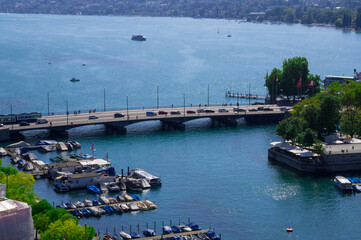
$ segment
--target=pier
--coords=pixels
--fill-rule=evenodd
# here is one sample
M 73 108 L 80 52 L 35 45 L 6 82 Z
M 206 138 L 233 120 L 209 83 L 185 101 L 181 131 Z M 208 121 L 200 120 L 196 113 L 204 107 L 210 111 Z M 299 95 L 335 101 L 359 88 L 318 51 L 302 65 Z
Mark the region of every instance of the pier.
M 161 121 L 165 130 L 169 128 L 173 129 L 185 130 L 185 122 L 197 119 L 206 118 L 211 118 L 213 127 L 230 126 L 237 126 L 236 120 L 243 117 L 248 124 L 259 124 L 276 123 L 285 118 L 288 112 L 275 105 L 235 105 L 233 106 L 202 106 L 163 108 L 139 109 L 112 111 L 108 111 L 92 113 L 68 114 L 43 116 L 42 118 L 47 119 L 49 123 L 41 124 L 31 123 L 27 126 L 22 126 L 15 124 L 4 125 L 0 130 L 0 141 L 7 141 L 20 139 L 24 139 L 22 132 L 33 130 L 49 130 L 52 137 L 68 137 L 67 130 L 74 128 L 89 125 L 95 125 L 102 124 L 106 126 L 108 130 L 114 131 L 118 133 L 126 133 L 126 126 L 135 123 L 147 121 Z M 269 111 L 258 110 L 252 111 L 259 107 L 267 107 Z M 124 117 L 114 117 L 114 113 L 119 113 L 124 114 Z M 147 117 L 146 112 L 153 112 L 157 115 Z M 199 112 L 199 109 L 205 109 L 209 112 Z M 167 114 L 159 114 L 159 111 L 167 112 Z M 240 108 L 241 111 L 234 111 L 234 108 Z M 219 109 L 224 109 L 220 113 Z M 91 119 L 90 116 L 96 116 Z

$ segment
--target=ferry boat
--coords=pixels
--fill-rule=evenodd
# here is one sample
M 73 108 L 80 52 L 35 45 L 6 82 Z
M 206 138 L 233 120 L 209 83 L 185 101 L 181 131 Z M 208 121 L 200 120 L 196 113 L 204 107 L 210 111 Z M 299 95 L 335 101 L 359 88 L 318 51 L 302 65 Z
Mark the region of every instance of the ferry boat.
M 143 170 L 138 168 L 139 169 L 136 169 L 132 170 L 130 176 L 133 176 L 137 178 L 141 179 L 143 178 L 147 180 L 151 186 L 157 186 L 162 184 L 161 179 L 155 176 L 154 176 Z
M 349 180 L 342 176 L 336 176 L 334 180 L 335 183 L 338 188 L 344 192 L 348 192 L 353 190 L 352 184 Z
M 132 35 L 132 36 L 131 40 L 140 41 L 146 41 L 146 39 L 144 35 Z

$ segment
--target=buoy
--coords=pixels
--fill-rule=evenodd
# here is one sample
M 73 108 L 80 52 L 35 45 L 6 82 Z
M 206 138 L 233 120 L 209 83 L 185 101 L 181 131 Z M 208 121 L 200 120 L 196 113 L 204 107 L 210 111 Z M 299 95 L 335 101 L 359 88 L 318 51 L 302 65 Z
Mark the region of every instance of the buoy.
M 288 232 L 293 232 L 293 229 L 290 227 L 289 227 L 285 230 Z

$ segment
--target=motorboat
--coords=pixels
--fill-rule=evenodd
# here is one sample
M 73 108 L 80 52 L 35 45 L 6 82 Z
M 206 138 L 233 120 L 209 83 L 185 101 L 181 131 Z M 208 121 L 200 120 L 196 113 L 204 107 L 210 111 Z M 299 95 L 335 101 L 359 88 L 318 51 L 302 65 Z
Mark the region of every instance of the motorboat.
M 192 230 L 189 226 L 183 225 L 179 225 L 178 228 L 183 232 L 191 232 Z
M 78 218 L 79 218 L 83 217 L 83 213 L 79 210 L 78 209 L 74 209 L 71 213 L 72 213 L 72 215 Z
M 94 185 L 89 185 L 91 186 L 87 186 L 87 188 L 90 193 L 97 194 L 101 194 L 101 190 Z
M 130 235 L 127 233 L 123 231 L 122 231 L 118 233 L 120 234 L 119 235 L 124 239 L 132 239 L 131 235 Z
M 68 141 L 69 144 L 70 142 L 73 146 L 73 148 L 81 148 L 81 144 L 79 142 L 75 141 Z
M 171 229 L 173 232 L 174 233 L 180 233 L 183 231 L 178 227 L 176 226 L 172 226 Z
M 123 197 L 126 201 L 133 201 L 133 198 L 127 194 L 124 194 Z
M 118 205 L 112 205 L 112 207 L 116 213 L 120 214 L 124 212 L 123 211 L 122 208 Z
M 117 201 L 116 198 L 109 197 L 108 200 L 110 203 L 110 204 L 114 204 L 119 202 Z
M 56 145 L 56 149 L 59 151 L 68 151 L 69 150 L 65 144 L 64 142 L 58 142 Z
M 131 40 L 140 41 L 146 41 L 146 37 L 145 36 L 141 34 L 142 35 L 132 35 L 132 36 Z
M 153 210 L 157 208 L 157 206 L 152 202 L 148 200 L 146 200 L 142 202 L 147 206 L 149 210 Z
M 139 208 L 137 204 L 133 202 L 134 203 L 128 203 L 127 206 L 129 207 L 130 211 L 138 211 L 139 209 Z
M 54 190 L 57 192 L 68 192 L 69 190 L 69 188 L 63 183 L 59 181 L 55 181 L 57 182 L 54 182 Z
M 39 151 L 44 152 L 51 152 L 56 150 L 56 149 L 55 145 L 40 145 L 38 148 Z
M 118 205 L 120 206 L 123 211 L 123 212 L 127 212 L 131 210 L 130 209 L 126 204 L 122 204 Z
M 88 217 L 92 215 L 92 214 L 88 209 L 84 208 L 82 208 L 81 211 L 85 217 Z
M 74 205 L 78 208 L 84 208 L 85 206 L 85 204 L 83 202 L 79 201 L 75 202 Z
M 352 183 L 350 180 L 342 176 L 336 176 L 334 179 L 335 184 L 340 190 L 344 192 L 348 192 L 353 190 Z
M 105 213 L 110 214 L 114 213 L 114 209 L 110 206 L 109 205 L 106 205 L 102 208 L 107 212 Z
M 201 230 L 201 227 L 197 224 L 190 222 L 192 223 L 190 223 L 186 225 L 192 229 L 193 230 L 197 230 L 195 231 Z
M 130 197 L 135 201 L 141 201 L 142 199 L 136 194 L 131 194 Z
M 353 188 L 355 192 L 361 192 L 361 186 L 359 185 L 355 185 L 357 184 L 353 185 Z
M 15 156 L 11 156 L 11 158 L 10 158 L 12 163 L 15 164 L 17 164 L 20 159 L 20 158 Z
M 122 195 L 118 195 L 116 198 L 118 202 L 125 202 L 126 201 Z
M 102 214 L 99 212 L 99 208 L 93 207 L 89 207 L 89 211 L 91 212 L 93 216 L 99 216 Z
M 92 207 L 93 205 L 92 201 L 87 199 L 85 200 L 84 201 L 84 205 L 87 207 Z
M 104 205 L 110 204 L 109 200 L 104 196 L 100 196 L 99 201 L 101 204 L 106 204 Z
M 32 163 L 28 162 L 24 165 L 24 170 L 26 171 L 30 171 L 34 170 L 34 167 Z
M 144 235 L 148 237 L 155 236 L 156 235 L 154 231 L 155 230 L 149 229 L 145 229 L 143 232 Z
M 140 236 L 139 234 L 135 232 L 131 232 L 130 235 L 132 238 L 132 239 L 136 239 L 141 237 Z
M 98 210 L 101 215 L 107 213 L 105 212 L 107 211 L 102 208 L 98 208 Z
M 4 148 L 0 147 L 0 157 L 3 156 L 7 156 L 7 152 L 6 151 Z
M 68 210 L 69 209 L 76 209 L 76 206 L 74 204 L 70 203 L 65 203 L 65 204 Z
M 19 168 L 21 168 L 25 167 L 26 161 L 22 159 L 19 159 L 17 162 Z
M 107 186 L 107 188 L 108 188 L 110 192 L 116 192 L 120 191 L 120 187 L 114 182 L 113 183 L 109 183 Z
M 213 240 L 220 240 L 221 239 L 214 231 L 210 230 L 206 232 L 206 236 L 209 238 Z
M 173 234 L 173 232 L 170 226 L 163 226 L 162 230 L 163 228 L 163 234 L 165 235 L 169 234 Z
M 38 146 L 43 145 L 56 145 L 57 143 L 57 141 L 53 140 L 41 140 L 35 143 L 37 144 L 34 144 Z
M 128 178 L 126 181 L 126 185 L 128 190 L 135 191 L 142 191 L 143 189 L 140 183 L 137 179 Z
M 126 185 L 124 181 L 121 181 L 117 182 L 118 187 L 119 185 L 120 191 L 125 191 L 126 189 Z
M 68 150 L 71 151 L 74 149 L 73 145 L 71 143 L 67 142 L 64 143 Z
M 145 179 L 139 179 L 139 181 L 143 189 L 147 189 L 152 187 L 151 186 L 147 180 Z
M 29 161 L 32 162 L 35 160 L 39 160 L 38 159 L 34 153 L 28 153 L 30 152 L 23 154 L 22 155 L 24 159 Z
M 148 207 L 142 202 L 138 202 L 136 203 L 141 211 L 147 211 L 148 209 Z
M 107 189 L 106 183 L 100 183 L 100 189 L 102 193 L 104 193 L 108 192 L 108 187 Z
M 120 240 L 123 238 L 118 234 L 120 233 L 113 233 L 112 238 L 112 240 L 114 239 L 116 240 Z
M 139 168 L 131 171 L 131 176 L 133 176 L 140 179 L 143 178 L 147 180 L 151 186 L 157 186 L 162 184 L 161 179 L 155 176 L 154 176 L 147 172 Z
M 72 82 L 79 82 L 81 80 L 76 78 L 74 78 L 74 77 L 69 80 Z
M 92 204 L 93 202 L 93 206 L 98 206 L 102 204 L 97 200 L 93 200 Z

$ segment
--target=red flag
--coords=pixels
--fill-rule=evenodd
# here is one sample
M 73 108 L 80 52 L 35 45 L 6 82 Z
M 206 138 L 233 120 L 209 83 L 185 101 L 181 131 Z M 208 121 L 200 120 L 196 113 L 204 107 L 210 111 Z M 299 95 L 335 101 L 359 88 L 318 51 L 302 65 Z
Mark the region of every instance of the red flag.
M 314 83 L 313 80 L 313 76 L 312 79 L 309 84 L 309 88 L 312 88 Z
M 297 88 L 301 88 L 302 82 L 302 76 L 300 76 L 300 79 L 297 86 L 299 87 Z

